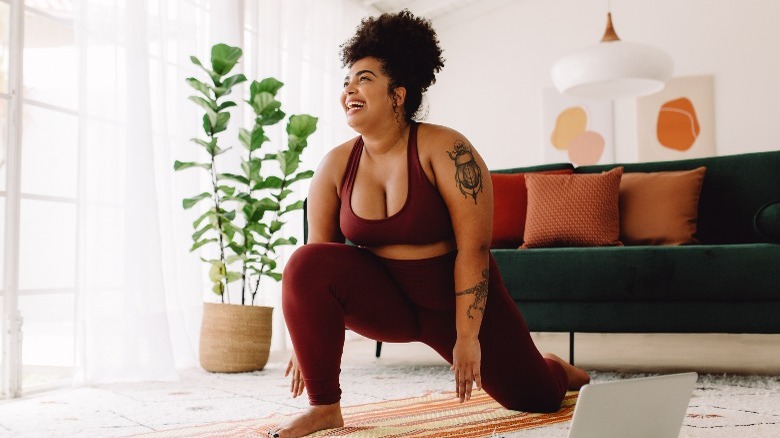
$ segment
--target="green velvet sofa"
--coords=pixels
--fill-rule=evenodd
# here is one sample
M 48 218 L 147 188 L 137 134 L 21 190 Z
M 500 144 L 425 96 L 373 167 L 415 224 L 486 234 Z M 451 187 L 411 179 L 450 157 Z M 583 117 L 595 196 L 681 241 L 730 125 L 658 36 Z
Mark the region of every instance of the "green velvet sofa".
M 637 246 L 576 248 L 492 249 L 506 285 L 532 331 L 570 333 L 570 359 L 573 363 L 574 332 L 628 333 L 780 333 L 780 151 L 766 152 L 662 162 L 617 164 L 575 167 L 574 173 L 597 173 L 622 165 L 625 173 L 688 170 L 706 166 L 699 202 L 697 229 L 698 244 L 678 246 Z M 554 169 L 568 164 L 497 170 L 493 173 L 512 173 Z

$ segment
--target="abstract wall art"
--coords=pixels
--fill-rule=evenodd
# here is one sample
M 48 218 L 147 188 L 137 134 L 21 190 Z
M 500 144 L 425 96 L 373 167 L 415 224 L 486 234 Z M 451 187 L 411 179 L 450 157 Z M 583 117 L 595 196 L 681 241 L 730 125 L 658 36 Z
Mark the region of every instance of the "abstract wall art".
M 580 99 L 563 95 L 553 88 L 545 88 L 543 92 L 543 160 L 548 163 L 570 162 L 577 166 L 595 164 L 614 163 L 613 126 L 612 105 L 610 101 Z
M 671 78 L 663 90 L 657 93 L 637 99 L 637 157 L 640 162 L 675 160 L 679 159 L 712 156 L 716 153 L 715 144 L 713 90 L 713 76 L 708 75 Z

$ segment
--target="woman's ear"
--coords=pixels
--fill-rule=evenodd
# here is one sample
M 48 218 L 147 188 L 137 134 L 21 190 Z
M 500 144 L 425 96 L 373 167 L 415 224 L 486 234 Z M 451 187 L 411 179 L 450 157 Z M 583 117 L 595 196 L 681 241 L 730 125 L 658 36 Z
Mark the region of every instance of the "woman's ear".
M 406 95 L 406 88 L 402 86 L 397 86 L 399 87 L 394 88 L 393 95 L 396 105 L 401 106 L 404 104 Z

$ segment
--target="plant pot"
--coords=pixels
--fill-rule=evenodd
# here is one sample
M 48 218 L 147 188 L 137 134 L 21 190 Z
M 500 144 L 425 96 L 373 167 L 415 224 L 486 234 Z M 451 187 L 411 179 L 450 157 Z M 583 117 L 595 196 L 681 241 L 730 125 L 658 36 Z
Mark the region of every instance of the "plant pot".
M 206 371 L 228 373 L 249 372 L 263 369 L 268 360 L 272 329 L 272 307 L 248 306 L 226 304 L 204 303 L 204 309 L 200 340 L 200 364 Z

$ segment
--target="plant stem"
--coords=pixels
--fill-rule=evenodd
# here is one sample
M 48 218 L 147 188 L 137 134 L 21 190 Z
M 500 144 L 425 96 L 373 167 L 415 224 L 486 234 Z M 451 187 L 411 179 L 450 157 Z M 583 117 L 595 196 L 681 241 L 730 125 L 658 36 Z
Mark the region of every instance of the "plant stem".
M 242 261 L 242 266 L 241 297 L 241 306 L 245 305 L 245 298 L 246 290 L 245 292 L 246 278 L 246 274 L 247 270 L 246 265 L 246 261 Z
M 265 244 L 263 247 L 265 250 L 264 254 L 267 255 L 274 236 L 276 232 L 270 232 Z M 260 281 L 263 275 L 259 275 L 256 282 L 254 290 L 252 293 L 252 302 L 254 302 L 255 296 L 259 288 Z M 283 174 L 281 187 L 279 189 L 279 195 L 283 192 L 287 184 L 287 176 Z M 279 217 L 282 208 L 280 200 L 279 202 L 279 207 L 274 213 L 274 218 L 271 224 L 277 221 Z M 278 201 L 280 197 L 275 196 Z
M 217 224 L 220 255 L 220 259 L 224 267 L 226 275 L 228 267 L 226 261 L 224 246 L 222 227 L 222 223 L 220 203 L 220 199 L 218 189 L 217 174 L 216 169 L 215 154 L 211 153 L 211 169 L 212 185 L 214 196 L 214 200 L 216 211 Z M 228 305 L 230 300 L 227 282 L 225 278 L 224 289 L 221 295 L 221 302 L 225 304 L 225 296 L 228 295 Z M 214 134 L 210 132 L 209 136 L 213 142 L 214 140 Z
M 246 258 L 249 251 L 248 248 L 247 243 L 250 239 L 247 239 L 247 234 L 252 232 L 248 230 L 249 221 L 247 220 L 243 226 L 242 232 L 244 239 L 244 254 L 245 258 L 242 262 L 242 276 L 241 285 L 242 305 L 244 305 L 246 292 L 248 287 L 252 285 L 248 285 L 246 271 L 247 273 L 247 262 Z M 246 188 L 246 192 L 251 198 L 253 184 L 251 171 L 246 171 L 246 176 L 248 183 Z M 251 132 L 250 135 L 250 145 L 248 148 L 247 159 L 246 163 L 251 163 L 252 158 L 251 139 Z M 252 296 L 252 306 L 254 299 L 254 293 Z M 247 167 L 249 168 L 252 166 L 248 164 Z
M 257 291 L 258 291 L 262 275 L 258 275 L 254 290 L 252 291 L 251 300 L 252 305 L 253 305 Z

